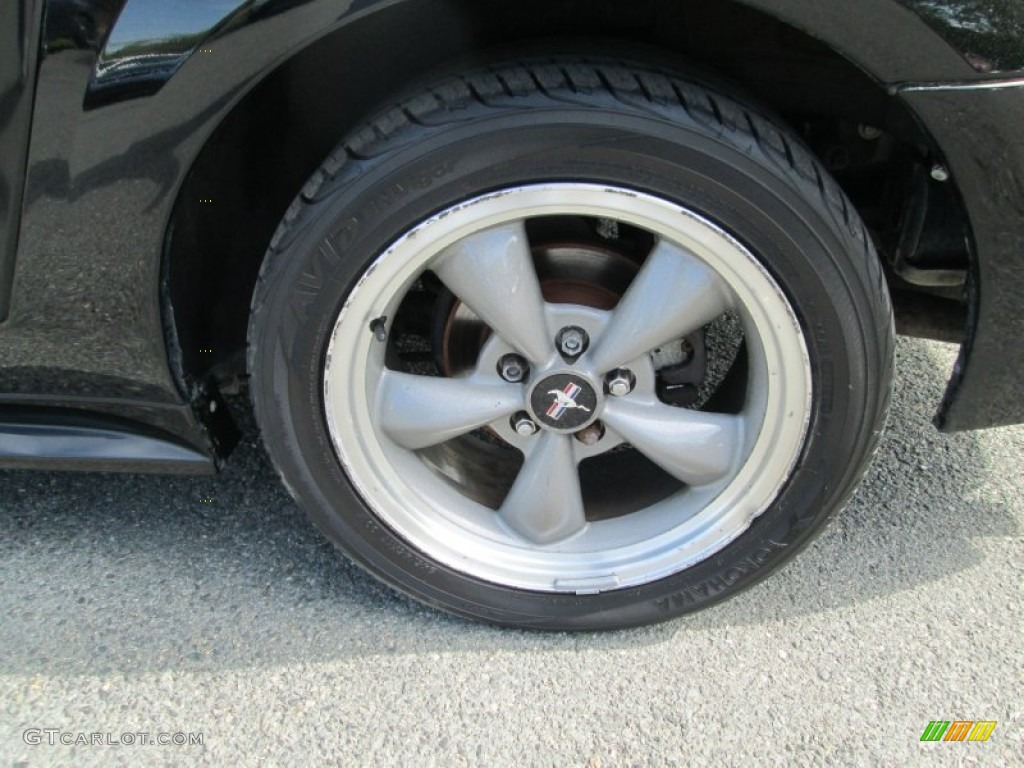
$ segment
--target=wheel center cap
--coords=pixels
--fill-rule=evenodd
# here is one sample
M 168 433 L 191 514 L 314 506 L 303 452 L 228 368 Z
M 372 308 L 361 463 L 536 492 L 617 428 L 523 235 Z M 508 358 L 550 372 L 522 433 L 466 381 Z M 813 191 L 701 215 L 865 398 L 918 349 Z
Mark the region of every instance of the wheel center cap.
M 576 431 L 595 419 L 599 403 L 597 392 L 592 384 L 580 375 L 564 372 L 550 375 L 541 379 L 535 384 L 530 396 L 530 405 L 537 422 L 552 430 L 570 432 Z

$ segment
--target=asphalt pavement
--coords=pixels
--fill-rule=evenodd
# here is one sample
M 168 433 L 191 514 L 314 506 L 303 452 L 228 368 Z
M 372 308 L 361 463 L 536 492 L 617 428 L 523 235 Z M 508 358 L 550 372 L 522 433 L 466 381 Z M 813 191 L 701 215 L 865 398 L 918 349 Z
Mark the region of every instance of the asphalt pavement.
M 213 479 L 0 471 L 0 766 L 198 765 L 497 766 L 1024 765 L 1024 537 L 1024 427 L 942 436 L 930 424 L 954 360 L 954 346 L 901 339 L 895 401 L 887 432 L 863 486 L 837 521 L 785 571 L 732 600 L 691 617 L 646 629 L 583 635 L 500 630 L 443 615 L 393 593 L 351 565 L 308 525 L 272 472 L 251 428 L 224 472 Z M 931 720 L 997 721 L 988 741 L 921 743 L 920 736 Z

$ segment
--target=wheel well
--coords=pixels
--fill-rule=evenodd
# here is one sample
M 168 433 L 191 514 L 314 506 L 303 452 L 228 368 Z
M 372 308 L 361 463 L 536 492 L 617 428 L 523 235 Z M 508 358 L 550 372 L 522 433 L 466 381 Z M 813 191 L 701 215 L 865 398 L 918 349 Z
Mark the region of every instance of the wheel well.
M 898 311 L 902 294 L 913 298 L 918 334 L 961 338 L 963 327 L 961 280 L 967 265 L 967 222 L 953 186 L 934 182 L 928 170 L 941 159 L 926 134 L 902 103 L 861 70 L 814 38 L 749 8 L 729 2 L 711 4 L 665 0 L 635 0 L 631 3 L 534 0 L 492 4 L 469 0 L 449 0 L 442 14 L 431 4 L 409 0 L 361 17 L 303 50 L 272 72 L 240 102 L 207 142 L 183 184 L 168 233 L 164 275 L 169 326 L 180 351 L 180 372 L 190 385 L 213 376 L 223 382 L 245 374 L 244 353 L 251 295 L 270 237 L 303 183 L 345 134 L 387 100 L 416 82 L 425 71 L 461 61 L 478 61 L 495 49 L 563 52 L 589 45 L 596 54 L 635 49 L 678 66 L 694 65 L 728 81 L 777 112 L 811 146 L 857 206 L 886 261 Z

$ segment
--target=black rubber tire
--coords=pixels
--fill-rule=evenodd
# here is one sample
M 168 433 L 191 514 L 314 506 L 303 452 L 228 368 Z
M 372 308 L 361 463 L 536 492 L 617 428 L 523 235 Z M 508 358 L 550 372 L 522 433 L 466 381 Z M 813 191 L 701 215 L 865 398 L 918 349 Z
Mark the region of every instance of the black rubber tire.
M 746 102 L 703 85 L 698 79 L 626 61 L 577 58 L 504 62 L 446 77 L 381 113 L 352 133 L 318 169 L 289 209 L 273 239 L 254 295 L 249 333 L 249 363 L 254 407 L 268 452 L 294 497 L 331 541 L 371 573 L 420 601 L 461 615 L 507 625 L 554 629 L 616 628 L 662 621 L 712 604 L 758 582 L 796 553 L 840 508 L 861 478 L 883 426 L 891 392 L 894 352 L 892 312 L 882 270 L 864 226 L 840 189 L 796 138 Z M 382 523 L 350 484 L 333 451 L 324 414 L 322 386 L 325 347 L 341 304 L 364 270 L 386 245 L 430 215 L 484 191 L 530 182 L 567 180 L 614 183 L 671 199 L 710 218 L 750 247 L 782 286 L 802 323 L 810 356 L 814 397 L 809 433 L 796 468 L 771 507 L 725 549 L 680 573 L 642 586 L 590 595 L 542 593 L 509 588 L 466 576 L 424 556 Z

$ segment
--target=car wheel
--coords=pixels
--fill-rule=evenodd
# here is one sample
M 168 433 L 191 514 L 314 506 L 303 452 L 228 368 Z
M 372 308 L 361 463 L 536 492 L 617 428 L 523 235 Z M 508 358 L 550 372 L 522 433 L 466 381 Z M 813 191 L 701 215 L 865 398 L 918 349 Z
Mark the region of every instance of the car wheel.
M 797 139 L 749 104 L 689 77 L 628 62 L 573 58 L 501 63 L 439 79 L 354 131 L 311 178 L 276 233 L 255 294 L 250 326 L 250 373 L 255 412 L 270 456 L 297 501 L 332 541 L 371 573 L 419 600 L 461 615 L 508 625 L 564 629 L 612 628 L 656 622 L 708 605 L 759 581 L 801 548 L 844 502 L 862 474 L 881 430 L 890 395 L 894 336 L 889 298 L 875 252 L 854 209 Z

